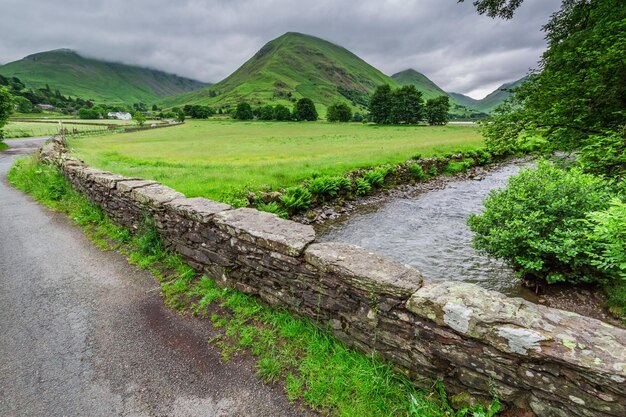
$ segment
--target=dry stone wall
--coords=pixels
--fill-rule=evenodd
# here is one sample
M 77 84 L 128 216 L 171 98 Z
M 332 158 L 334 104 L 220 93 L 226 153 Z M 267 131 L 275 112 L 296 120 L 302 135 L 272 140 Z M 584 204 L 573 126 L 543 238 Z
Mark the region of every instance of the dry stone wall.
M 41 148 L 40 159 L 58 165 L 75 188 L 104 209 L 115 222 L 135 230 L 148 217 L 153 219 L 164 241 L 198 271 L 214 278 L 218 283 L 258 297 L 270 305 L 284 307 L 323 326 L 327 326 L 345 343 L 365 353 L 376 352 L 419 382 L 422 377 L 442 379 L 451 392 L 465 392 L 477 397 L 489 397 L 494 390 L 504 403 L 530 408 L 539 416 L 626 416 L 626 331 L 597 320 L 513 298 L 466 283 L 450 282 L 425 282 L 417 270 L 359 247 L 340 243 L 315 243 L 315 231 L 309 226 L 279 218 L 274 215 L 247 208 L 234 209 L 224 204 L 202 198 L 186 198 L 180 193 L 153 181 L 125 177 L 91 168 L 69 156 L 60 142 L 56 141 Z

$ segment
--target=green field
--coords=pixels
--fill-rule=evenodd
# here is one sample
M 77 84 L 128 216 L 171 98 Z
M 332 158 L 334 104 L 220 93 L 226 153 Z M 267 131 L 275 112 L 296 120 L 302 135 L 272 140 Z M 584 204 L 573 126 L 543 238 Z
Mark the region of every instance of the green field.
M 60 126 L 58 121 L 51 121 L 46 123 L 32 122 L 22 122 L 10 121 L 3 129 L 4 134 L 7 139 L 14 138 L 38 136 L 51 136 L 59 133 Z M 75 129 L 79 132 L 83 133 L 88 132 L 102 132 L 107 130 L 107 126 L 95 125 L 87 123 L 83 124 L 64 124 L 63 127 L 71 132 Z
M 70 144 L 78 156 L 93 166 L 121 174 L 157 180 L 191 197 L 202 196 L 219 200 L 244 186 L 256 191 L 266 184 L 273 189 L 295 185 L 317 173 L 332 175 L 343 174 L 352 169 L 405 161 L 417 154 L 427 156 L 459 150 L 471 150 L 482 146 L 483 139 L 474 126 L 382 126 L 358 124 L 255 122 L 210 121 L 190 121 L 182 126 L 123 134 L 116 134 L 71 140 Z

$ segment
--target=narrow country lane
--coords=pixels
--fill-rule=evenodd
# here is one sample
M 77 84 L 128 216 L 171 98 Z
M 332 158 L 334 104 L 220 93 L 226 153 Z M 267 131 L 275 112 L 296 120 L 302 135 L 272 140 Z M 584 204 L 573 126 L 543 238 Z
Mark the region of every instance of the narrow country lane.
M 294 416 L 306 414 L 299 407 L 288 402 L 280 386 L 264 386 L 256 375 L 250 359 L 236 359 L 222 364 L 218 350 L 209 348 L 207 341 L 213 332 L 205 321 L 181 317 L 164 307 L 154 278 L 149 273 L 132 268 L 119 253 L 99 251 L 66 217 L 49 211 L 6 183 L 6 174 L 15 155 L 31 152 L 47 138 L 31 138 L 7 141 L 11 148 L 0 154 L 0 416 Z

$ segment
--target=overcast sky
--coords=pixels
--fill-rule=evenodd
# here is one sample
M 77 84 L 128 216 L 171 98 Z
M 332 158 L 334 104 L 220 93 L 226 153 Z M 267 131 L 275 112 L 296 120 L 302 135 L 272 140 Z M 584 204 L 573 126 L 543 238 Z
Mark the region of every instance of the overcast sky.
M 545 47 L 544 35 L 540 28 L 560 5 L 560 0 L 526 0 L 513 19 L 508 21 L 477 15 L 471 0 L 459 5 L 455 0 L 202 0 L 115 0 L 97 1 L 75 0 L 0 0 L 1 19 L 0 63 L 14 61 L 32 53 L 65 47 L 93 57 L 150 67 L 209 82 L 217 82 L 235 70 L 268 41 L 288 31 L 300 32 L 320 37 L 345 47 L 389 75 L 407 68 L 413 68 L 425 74 L 446 91 L 460 92 L 480 99 L 503 83 L 523 77 L 530 67 L 535 67 Z

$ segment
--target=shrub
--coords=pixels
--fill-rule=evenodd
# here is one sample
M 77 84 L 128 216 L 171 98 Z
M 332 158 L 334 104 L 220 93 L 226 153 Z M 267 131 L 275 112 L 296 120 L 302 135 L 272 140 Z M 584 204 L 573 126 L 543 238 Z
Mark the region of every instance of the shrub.
M 327 120 L 330 122 L 349 122 L 352 117 L 352 110 L 347 104 L 343 103 L 336 103 L 329 106 L 327 110 Z
M 598 177 L 583 172 L 578 168 L 564 170 L 547 161 L 540 161 L 535 169 L 526 168 L 510 179 L 507 188 L 492 190 L 484 203 L 485 208 L 483 214 L 472 214 L 467 221 L 474 233 L 474 245 L 477 249 L 503 260 L 514 266 L 521 275 L 545 280 L 549 283 L 564 281 L 575 283 L 603 281 L 602 274 L 594 263 L 594 257 L 589 254 L 595 252 L 588 236 L 592 233 L 591 223 L 585 220 L 587 213 L 604 210 L 611 198 L 612 191 L 609 183 Z
M 598 174 L 606 175 L 611 177 L 624 178 L 626 171 L 626 138 L 623 134 L 614 133 L 605 135 L 594 135 L 589 137 L 580 151 L 578 159 L 580 163 L 586 171 Z
M 393 168 L 389 166 L 379 167 L 368 171 L 364 173 L 363 178 L 366 181 L 373 187 L 378 187 L 382 186 L 387 175 L 393 171 Z
M 592 264 L 616 279 L 622 279 L 626 285 L 626 203 L 615 197 L 605 211 L 590 212 L 587 216 L 592 226 L 592 230 L 589 237 L 595 243 L 594 248 L 594 252 L 590 253 L 592 260 Z
M 312 100 L 308 98 L 302 98 L 297 101 L 293 114 L 294 118 L 299 121 L 316 121 L 318 117 L 318 113 Z
M 259 211 L 263 211 L 275 214 L 282 218 L 288 218 L 288 212 L 276 202 L 273 201 L 268 203 L 261 202 L 257 203 L 256 207 Z
M 284 105 L 278 104 L 274 107 L 274 111 L 273 118 L 278 121 L 287 121 L 291 120 L 292 116 L 290 110 L 286 107 Z
M 308 181 L 307 187 L 314 196 L 325 197 L 323 196 L 335 197 L 341 189 L 349 189 L 351 185 L 350 180 L 344 177 L 336 176 L 318 176 Z
M 233 118 L 239 120 L 249 120 L 253 119 L 253 112 L 251 107 L 248 103 L 242 102 L 237 105 L 237 106 L 235 111 L 233 115 Z
M 470 168 L 474 162 L 471 158 L 467 158 L 461 161 L 449 161 L 447 165 L 444 170 L 447 174 L 451 174 L 453 175 L 458 173 L 463 172 Z
M 258 119 L 268 121 L 273 119 L 274 117 L 274 108 L 270 105 L 265 105 L 259 109 L 259 112 Z
M 280 195 L 280 200 L 289 214 L 293 214 L 293 213 L 307 209 L 311 203 L 311 194 L 307 188 L 301 187 L 292 187 L 285 190 L 284 194 Z
M 355 182 L 356 188 L 356 195 L 359 196 L 364 196 L 370 193 L 372 187 L 370 183 L 364 179 L 362 178 L 356 178 Z
M 412 163 L 409 167 L 410 172 L 413 177 L 418 180 L 422 180 L 428 177 L 421 165 L 416 163 Z

